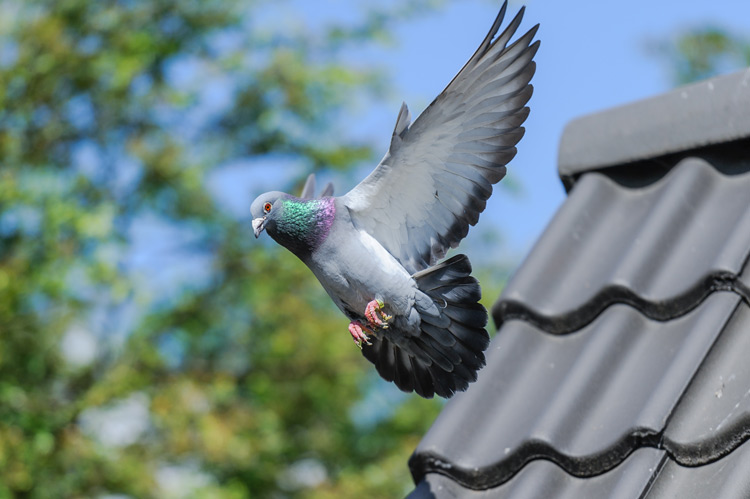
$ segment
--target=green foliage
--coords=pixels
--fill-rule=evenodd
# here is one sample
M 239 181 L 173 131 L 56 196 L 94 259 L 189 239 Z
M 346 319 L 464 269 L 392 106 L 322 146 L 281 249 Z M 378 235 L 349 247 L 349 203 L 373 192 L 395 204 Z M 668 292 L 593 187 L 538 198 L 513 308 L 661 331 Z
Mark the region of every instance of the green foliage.
M 713 26 L 704 26 L 685 31 L 677 35 L 673 40 L 656 42 L 651 45 L 652 52 L 667 62 L 670 67 L 671 78 L 675 84 L 680 85 L 704 79 L 750 66 L 750 40 L 734 34 L 722 28 Z
M 383 38 L 393 12 L 373 11 L 358 25 L 282 34 L 253 20 L 272 5 L 257 1 L 244 8 L 226 0 L 101 0 L 20 0 L 0 3 L 0 497 L 90 497 L 112 493 L 138 497 L 381 497 L 402 495 L 410 484 L 406 459 L 439 410 L 439 402 L 382 395 L 373 370 L 349 340 L 345 323 L 307 269 L 291 255 L 255 242 L 246 220 L 222 211 L 208 187 L 215 169 L 236 159 L 279 157 L 296 159 L 308 167 L 346 169 L 372 155 L 368 145 L 349 141 L 337 128 L 337 119 L 348 99 L 362 92 L 377 96 L 383 85 L 378 73 L 337 63 L 336 52 L 350 43 Z M 156 241 L 138 242 L 138 228 L 155 222 L 190 235 L 154 257 Z M 176 286 L 158 270 L 180 265 L 188 270 Z M 397 14 L 407 15 L 432 2 L 412 1 Z M 362 423 L 352 414 L 382 411 L 384 415 Z M 229 97 L 225 105 L 215 105 L 207 88 Z M 152 262 L 139 268 L 138 258 Z

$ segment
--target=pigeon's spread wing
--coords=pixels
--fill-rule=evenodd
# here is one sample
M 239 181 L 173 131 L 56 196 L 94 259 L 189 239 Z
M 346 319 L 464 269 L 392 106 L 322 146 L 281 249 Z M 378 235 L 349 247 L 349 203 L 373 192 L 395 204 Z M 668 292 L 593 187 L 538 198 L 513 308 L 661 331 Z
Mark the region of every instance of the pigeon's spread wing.
M 505 13 L 507 2 L 502 8 L 490 31 L 476 52 L 453 80 L 410 127 L 409 111 L 404 104 L 400 111 L 388 153 L 368 177 L 343 197 L 355 225 L 373 236 L 412 273 L 432 265 L 467 235 L 470 225 L 476 224 L 495 183 L 505 175 L 505 166 L 516 154 L 515 146 L 523 134 L 522 124 L 528 115 L 527 103 L 532 93 L 530 82 L 535 70 L 534 56 L 540 42 L 532 42 L 538 25 L 510 45 L 508 43 L 520 24 L 523 8 L 503 32 L 495 38 Z

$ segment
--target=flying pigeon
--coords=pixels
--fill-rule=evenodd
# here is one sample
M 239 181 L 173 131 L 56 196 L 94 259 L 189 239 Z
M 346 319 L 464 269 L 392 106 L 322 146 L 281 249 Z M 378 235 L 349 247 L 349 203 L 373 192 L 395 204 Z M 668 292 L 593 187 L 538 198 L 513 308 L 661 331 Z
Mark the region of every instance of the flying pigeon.
M 495 183 L 501 180 L 525 130 L 521 127 L 528 115 L 535 64 L 533 60 L 540 41 L 533 41 L 538 25 L 510 44 L 523 16 L 523 7 L 502 33 L 496 37 L 506 10 L 506 1 L 478 50 L 437 98 L 412 124 L 407 106 L 402 104 L 387 154 L 369 176 L 343 196 L 334 197 L 330 185 L 316 198 L 314 177 L 310 175 L 300 198 L 277 191 L 262 194 L 251 204 L 252 226 L 256 239 L 264 230 L 278 243 L 287 248 L 311 269 L 338 308 L 350 319 L 349 334 L 381 376 L 403 390 L 429 399 L 435 395 L 447 398 L 469 386 L 485 363 L 484 352 L 488 345 L 487 312 L 479 302 L 482 290 L 472 274 L 469 259 L 462 253 L 441 262 L 448 249 L 456 247 L 477 222 Z

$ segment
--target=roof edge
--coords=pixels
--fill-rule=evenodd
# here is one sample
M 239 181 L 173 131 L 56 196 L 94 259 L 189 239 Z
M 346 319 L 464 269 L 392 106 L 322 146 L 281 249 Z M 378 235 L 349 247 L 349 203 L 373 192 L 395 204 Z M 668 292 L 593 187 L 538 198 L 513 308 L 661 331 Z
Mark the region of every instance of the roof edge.
M 570 182 L 584 172 L 609 167 L 629 164 L 680 152 L 750 138 L 750 68 L 741 71 L 717 77 L 681 87 L 664 94 L 575 119 L 567 124 L 563 132 L 558 152 L 558 172 L 561 178 Z

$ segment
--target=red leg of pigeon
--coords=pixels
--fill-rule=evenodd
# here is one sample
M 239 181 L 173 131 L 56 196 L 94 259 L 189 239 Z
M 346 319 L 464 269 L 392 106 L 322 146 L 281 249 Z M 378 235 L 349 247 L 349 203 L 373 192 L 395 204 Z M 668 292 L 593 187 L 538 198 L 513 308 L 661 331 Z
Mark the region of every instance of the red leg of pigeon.
M 361 349 L 363 342 L 369 345 L 371 344 L 367 335 L 366 332 L 373 333 L 369 328 L 365 326 L 360 322 L 355 320 L 351 322 L 348 327 L 349 331 L 358 347 Z
M 384 306 L 383 302 L 379 300 L 372 300 L 367 304 L 365 311 L 365 316 L 368 321 L 370 326 L 374 328 L 379 328 L 388 329 L 388 322 L 392 317 L 384 313 L 382 310 Z

